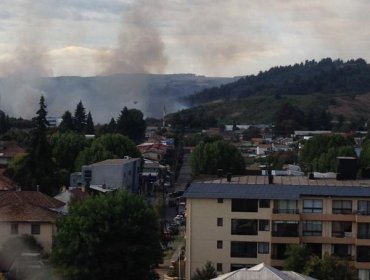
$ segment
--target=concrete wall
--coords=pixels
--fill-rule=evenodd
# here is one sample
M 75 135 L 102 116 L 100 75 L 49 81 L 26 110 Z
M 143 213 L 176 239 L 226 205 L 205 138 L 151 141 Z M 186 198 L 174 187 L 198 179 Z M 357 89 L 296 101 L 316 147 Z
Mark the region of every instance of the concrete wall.
M 50 223 L 40 223 L 40 234 L 36 234 L 32 235 L 31 233 L 31 223 L 18 223 L 18 234 L 11 234 L 11 224 L 13 223 L 7 222 L 0 222 L 0 246 L 2 247 L 5 242 L 10 238 L 19 237 L 23 235 L 31 235 L 39 242 L 46 252 L 50 253 L 52 248 L 53 235 L 54 231 L 54 225 Z

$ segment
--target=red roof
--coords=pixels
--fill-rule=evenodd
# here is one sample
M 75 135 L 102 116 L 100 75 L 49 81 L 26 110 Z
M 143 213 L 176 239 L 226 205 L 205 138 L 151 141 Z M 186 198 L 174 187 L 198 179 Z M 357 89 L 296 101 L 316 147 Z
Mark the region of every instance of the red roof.
M 16 183 L 6 176 L 4 174 L 5 170 L 4 168 L 0 168 L 0 191 L 15 190 L 16 188 Z
M 51 210 L 54 209 L 59 208 L 65 205 L 65 203 L 53 198 L 46 195 L 40 192 L 28 191 L 2 191 L 0 194 L 0 221 L 17 222 L 54 222 L 59 214 L 55 211 Z
M 0 157 L 10 158 L 13 158 L 15 155 L 25 153 L 25 150 L 17 145 L 16 141 L 4 141 L 4 146 L 2 150 L 0 152 L 4 154 Z
M 40 192 L 34 191 L 4 191 L 0 193 L 0 207 L 10 204 L 19 203 L 29 203 L 35 206 L 51 209 L 56 209 L 61 207 L 66 204 L 54 198 Z

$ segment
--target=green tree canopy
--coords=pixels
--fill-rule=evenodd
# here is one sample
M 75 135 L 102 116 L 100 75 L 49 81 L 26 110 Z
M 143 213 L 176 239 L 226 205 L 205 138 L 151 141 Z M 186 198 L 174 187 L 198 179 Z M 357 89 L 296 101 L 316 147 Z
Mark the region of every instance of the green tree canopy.
M 199 269 L 200 268 L 197 268 L 194 274 L 191 278 L 191 280 L 209 280 L 214 278 L 217 277 L 217 274 L 215 269 L 210 261 L 208 261 L 203 268 Z
M 206 143 L 202 142 L 195 147 L 192 153 L 191 160 L 192 171 L 195 176 L 201 173 L 208 174 L 216 174 L 218 169 L 223 169 L 224 172 L 230 172 L 234 174 L 243 174 L 245 170 L 245 163 L 243 158 L 241 154 L 237 148 L 233 145 L 229 144 L 222 140 L 218 140 L 210 143 Z
M 75 132 L 70 131 L 70 132 L 63 133 L 57 132 L 53 134 L 49 137 L 49 141 L 52 148 L 52 153 L 59 168 L 65 169 L 70 172 L 74 172 L 74 166 L 76 158 L 80 151 L 81 151 L 87 146 L 87 142 L 86 138 L 82 135 Z
M 356 157 L 356 153 L 350 140 L 340 135 L 318 135 L 313 137 L 309 140 L 304 143 L 304 146 L 301 151 L 299 159 L 301 163 L 307 164 L 308 163 L 312 165 L 314 170 L 318 171 L 323 172 L 335 171 L 336 163 L 336 158 L 339 156 L 349 156 Z
M 135 142 L 138 142 L 145 138 L 146 123 L 143 117 L 143 113 L 140 110 L 136 109 L 127 109 L 127 107 L 124 107 L 121 112 L 117 120 L 117 132 L 127 136 Z
M 62 121 L 58 128 L 59 128 L 60 131 L 64 132 L 69 131 L 73 131 L 74 129 L 73 121 L 73 117 L 70 111 L 66 111 L 63 115 L 62 117 Z
M 118 279 L 132 280 L 137 279 L 148 279 L 150 272 L 150 265 L 159 263 L 162 255 L 160 244 L 160 235 L 158 218 L 154 210 L 139 197 L 124 190 L 114 193 L 90 197 L 82 202 L 73 203 L 69 210 L 69 214 L 57 220 L 58 233 L 56 237 L 56 244 L 52 254 L 52 259 L 66 279 L 75 280 L 82 280 L 86 279 L 93 280 Z
M 17 159 L 18 166 L 14 168 L 18 171 L 14 175 L 15 180 L 22 185 L 22 189 L 27 190 L 35 190 L 37 185 L 39 186 L 41 191 L 50 195 L 54 195 L 58 188 L 55 173 L 55 165 L 52 159 L 52 154 L 50 145 L 47 139 L 47 127 L 48 123 L 46 119 L 47 114 L 44 96 L 41 95 L 39 105 L 40 105 L 39 109 L 36 113 L 37 116 L 33 119 L 35 128 L 31 131 L 30 138 L 30 142 L 27 148 L 27 155 Z
M 93 140 L 90 146 L 81 151 L 78 155 L 75 162 L 75 166 L 76 170 L 80 170 L 81 166 L 104 160 L 111 158 L 122 158 L 125 156 L 136 157 L 140 157 L 140 153 L 134 143 L 130 139 L 125 136 L 118 134 L 105 134 Z
M 85 131 L 84 129 L 85 134 L 94 135 L 95 133 L 94 123 L 92 117 L 90 110 L 87 116 L 86 123 Z
M 77 133 L 83 133 L 85 129 L 86 125 L 86 118 L 87 118 L 85 109 L 82 103 L 82 101 L 80 101 L 77 105 L 75 111 L 73 120 L 74 122 L 74 128 Z
M 292 244 L 288 246 L 286 253 L 286 257 L 284 261 L 284 270 L 291 270 L 300 273 L 322 280 L 358 280 L 356 269 L 347 261 L 334 256 L 330 256 L 327 252 L 321 259 L 319 256 L 313 254 L 307 245 L 303 244 Z

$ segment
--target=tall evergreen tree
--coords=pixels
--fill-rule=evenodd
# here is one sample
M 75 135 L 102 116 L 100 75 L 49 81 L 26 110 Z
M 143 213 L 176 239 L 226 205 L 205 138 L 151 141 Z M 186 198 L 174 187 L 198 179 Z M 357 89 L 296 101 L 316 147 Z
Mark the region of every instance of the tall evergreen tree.
M 59 129 L 64 132 L 67 131 L 73 131 L 74 129 L 73 121 L 73 117 L 70 111 L 67 110 L 63 115 L 62 117 L 62 121 L 60 125 L 59 124 Z
M 128 110 L 127 107 L 124 107 L 119 116 L 117 122 L 117 132 L 124 135 L 128 136 L 132 141 L 138 142 L 144 138 L 145 136 L 146 123 L 143 117 L 143 113 L 140 110 L 136 109 L 132 109 Z
M 80 101 L 77 105 L 74 115 L 74 125 L 75 131 L 79 133 L 83 133 L 86 126 L 86 123 L 87 119 L 85 109 L 82 103 L 82 101 Z
M 41 96 L 39 103 L 40 107 L 36 114 L 37 115 L 34 119 L 35 129 L 31 133 L 31 137 L 30 144 L 27 150 L 28 154 L 25 159 L 24 169 L 23 172 L 27 179 L 27 184 L 26 188 L 29 187 L 34 190 L 38 184 L 41 191 L 48 194 L 54 194 L 53 185 L 52 183 L 54 174 L 54 163 L 52 159 L 52 153 L 51 148 L 47 139 L 47 130 L 48 122 L 46 118 L 47 114 L 44 96 Z
M 108 133 L 115 133 L 117 129 L 117 124 L 114 118 L 112 117 L 108 125 Z
M 92 116 L 90 110 L 87 116 L 85 130 L 85 134 L 89 134 L 91 135 L 95 134 L 95 130 L 93 121 Z

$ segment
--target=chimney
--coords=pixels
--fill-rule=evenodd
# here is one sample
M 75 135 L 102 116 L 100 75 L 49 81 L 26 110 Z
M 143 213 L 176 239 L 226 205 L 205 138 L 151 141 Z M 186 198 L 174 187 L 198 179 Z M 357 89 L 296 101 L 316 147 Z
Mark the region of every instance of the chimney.
M 227 182 L 231 182 L 231 180 L 232 176 L 230 172 L 228 173 L 227 174 Z
M 273 176 L 272 173 L 271 168 L 268 168 L 268 183 L 270 184 L 274 184 L 273 180 Z
M 218 178 L 221 178 L 223 175 L 223 169 L 217 169 L 217 174 Z
M 39 185 L 36 186 L 37 192 L 39 192 Z

